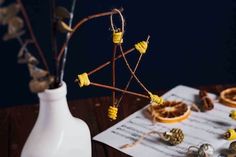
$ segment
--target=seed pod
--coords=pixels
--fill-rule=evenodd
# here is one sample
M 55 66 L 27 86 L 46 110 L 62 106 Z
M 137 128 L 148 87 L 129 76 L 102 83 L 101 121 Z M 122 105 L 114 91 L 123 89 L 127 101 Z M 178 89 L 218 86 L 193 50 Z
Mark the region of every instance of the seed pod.
M 59 6 L 60 7 L 56 7 L 55 12 L 57 18 L 60 19 L 70 18 L 70 13 L 66 8 Z
M 73 29 L 70 27 L 64 22 L 60 20 L 57 22 L 57 24 L 58 30 L 63 33 L 73 32 Z

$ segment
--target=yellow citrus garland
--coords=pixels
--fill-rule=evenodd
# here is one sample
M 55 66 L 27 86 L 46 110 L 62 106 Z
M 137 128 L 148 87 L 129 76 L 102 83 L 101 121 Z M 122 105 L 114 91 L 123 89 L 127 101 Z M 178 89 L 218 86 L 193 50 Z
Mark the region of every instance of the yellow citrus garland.
M 113 43 L 115 44 L 119 44 L 123 43 L 123 33 L 124 32 L 120 31 L 119 32 L 113 31 Z
M 112 120 L 116 120 L 118 111 L 118 108 L 114 106 L 109 106 L 108 111 L 108 117 Z
M 164 100 L 163 98 L 158 96 L 159 95 L 155 95 L 150 92 L 148 93 L 150 96 L 151 101 L 156 103 L 159 104 L 163 104 Z
M 83 74 L 78 75 L 78 80 L 80 88 L 81 87 L 85 86 L 89 86 L 90 85 L 90 81 L 87 73 L 83 73 Z
M 141 42 L 140 42 L 136 44 L 135 43 L 135 48 L 142 54 L 146 53 L 146 51 L 148 47 L 148 42 L 144 41 L 143 41 Z

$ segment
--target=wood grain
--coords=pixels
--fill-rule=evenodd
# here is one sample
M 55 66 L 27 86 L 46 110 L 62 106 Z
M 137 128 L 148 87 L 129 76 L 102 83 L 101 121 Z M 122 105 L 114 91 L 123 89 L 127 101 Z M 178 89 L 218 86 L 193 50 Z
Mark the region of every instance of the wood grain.
M 38 105 L 22 105 L 24 106 L 19 106 L 7 108 L 0 108 L 0 157 L 19 157 L 24 144 L 35 122 L 38 115 L 39 107 Z M 125 96 L 119 107 L 118 120 L 116 121 L 112 121 L 108 120 L 107 115 L 107 111 L 108 107 L 112 102 L 111 97 L 106 97 L 92 98 L 83 100 L 79 100 L 69 101 L 69 107 L 73 115 L 74 116 L 80 118 L 85 121 L 88 125 L 90 129 L 92 137 L 105 130 L 118 122 L 134 112 L 144 107 L 149 102 L 145 99 L 139 98 L 129 95 L 125 95 Z M 128 156 L 106 145 L 96 141 L 92 141 L 92 149 L 93 157 L 128 157 Z M 224 89 L 235 85 L 213 85 L 211 86 L 202 86 L 198 89 L 203 89 L 209 92 L 212 92 L 218 94 Z M 164 90 L 157 92 L 160 96 L 166 91 Z

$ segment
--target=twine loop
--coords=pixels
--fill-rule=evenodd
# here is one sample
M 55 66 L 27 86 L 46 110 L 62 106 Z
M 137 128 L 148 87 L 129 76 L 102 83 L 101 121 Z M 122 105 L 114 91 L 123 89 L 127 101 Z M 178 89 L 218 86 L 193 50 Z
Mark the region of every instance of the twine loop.
M 122 25 L 121 27 L 121 31 L 119 28 L 117 29 L 116 30 L 114 25 L 113 18 L 113 14 L 110 15 L 111 29 L 112 27 L 113 35 L 113 43 L 115 44 L 119 44 L 123 43 L 124 26 L 125 21 L 123 16 L 120 10 L 116 9 L 114 9 L 112 10 L 118 12 L 119 15 L 121 20 Z

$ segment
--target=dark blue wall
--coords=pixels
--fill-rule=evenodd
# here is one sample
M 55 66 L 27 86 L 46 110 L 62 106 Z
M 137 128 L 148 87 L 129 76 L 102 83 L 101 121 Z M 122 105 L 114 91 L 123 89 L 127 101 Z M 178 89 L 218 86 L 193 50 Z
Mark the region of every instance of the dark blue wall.
M 75 21 L 77 21 L 83 17 L 92 14 L 109 10 L 116 7 L 118 8 L 123 7 L 126 20 L 126 27 L 124 48 L 129 49 L 135 43 L 141 40 L 145 40 L 148 34 L 151 35 L 149 51 L 144 57 L 140 68 L 137 74 L 143 82 L 149 89 L 154 90 L 165 88 L 171 88 L 179 84 L 183 84 L 191 86 L 225 83 L 235 83 L 236 65 L 235 43 L 236 41 L 235 12 L 236 3 L 231 0 L 204 0 L 192 1 L 186 0 L 178 1 L 174 0 L 158 1 L 136 1 L 118 0 L 114 1 L 108 0 L 95 0 L 93 1 L 79 0 L 76 8 Z M 73 99 L 98 96 L 103 95 L 108 95 L 109 91 L 92 87 L 84 88 L 80 89 L 74 82 L 76 74 L 91 70 L 102 63 L 108 60 L 112 55 L 111 35 L 109 18 L 105 17 L 87 23 L 76 33 L 71 42 L 68 57 L 68 63 L 66 66 L 65 80 L 68 85 L 68 98 Z M 1 89 L 0 106 L 8 106 L 13 105 L 28 104 L 37 102 L 37 95 L 29 93 L 28 86 L 29 77 L 26 65 L 18 65 L 16 57 L 20 45 L 14 40 L 4 42 L 0 40 L 0 52 L 1 56 L 0 69 Z M 49 6 L 48 1 L 32 0 L 23 0 L 32 22 L 35 33 L 43 49 L 47 56 L 49 64 L 52 64 L 50 48 Z M 117 63 L 119 67 L 117 71 L 119 85 L 123 86 L 129 75 L 129 74 L 122 60 Z M 103 71 L 95 74 L 90 78 L 98 82 L 110 83 L 110 68 L 107 68 Z M 137 60 L 138 55 L 134 52 L 128 57 L 132 64 Z M 58 4 L 64 5 L 69 9 L 71 0 L 65 1 L 59 0 Z M 143 92 L 142 90 L 135 82 L 132 86 L 132 90 Z M 0 26 L 0 36 L 6 28 Z

